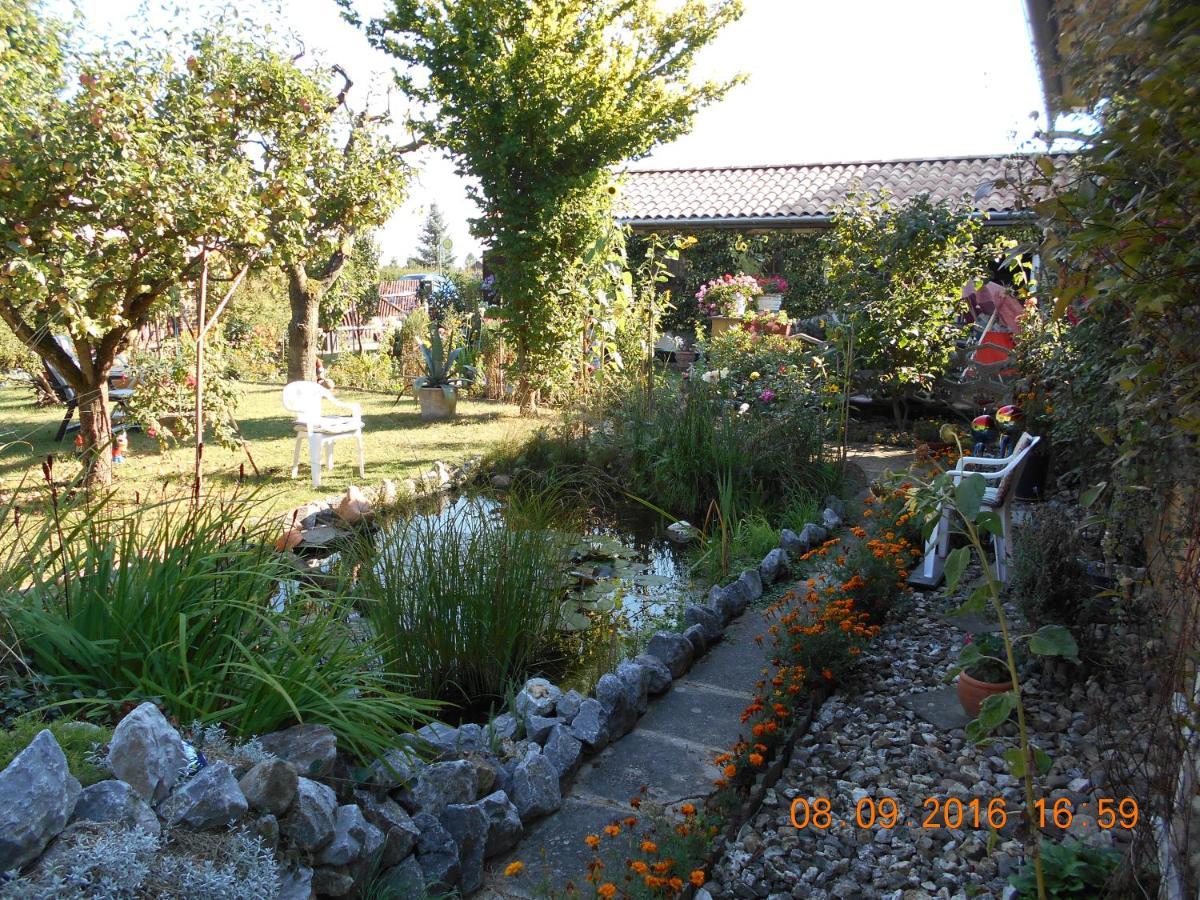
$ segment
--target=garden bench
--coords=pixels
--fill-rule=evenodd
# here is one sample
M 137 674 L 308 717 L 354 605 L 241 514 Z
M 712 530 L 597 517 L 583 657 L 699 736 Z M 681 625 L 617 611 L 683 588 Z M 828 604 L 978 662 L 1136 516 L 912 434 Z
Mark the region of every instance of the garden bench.
M 71 420 L 78 406 L 78 397 L 75 390 L 58 370 L 48 362 L 43 362 L 47 382 L 60 402 L 66 406 L 66 411 L 55 436 L 55 442 L 61 442 L 67 431 L 71 426 Z M 110 375 L 109 399 L 125 417 L 127 410 L 127 405 L 132 397 L 133 391 L 132 387 L 116 388 L 111 386 L 112 381 L 119 376 Z M 72 359 L 78 362 L 74 349 L 70 341 L 65 336 L 58 336 L 53 339 Z M 80 427 L 77 422 L 73 428 Z
M 1041 439 L 1026 432 L 1021 435 L 1011 455 L 1001 458 L 965 456 L 960 458 L 951 475 L 956 486 L 971 468 L 990 482 L 984 493 L 982 508 L 996 512 L 1000 521 L 1000 534 L 993 536 L 996 578 L 1002 583 L 1007 581 L 1010 557 L 1012 553 L 1010 509 L 1017 482 L 1033 448 Z M 909 583 L 924 587 L 935 587 L 942 580 L 945 561 L 950 549 L 950 539 L 952 506 L 944 503 L 937 523 L 926 544 L 924 558 L 920 567 L 909 574 Z
M 312 483 L 314 489 L 320 487 L 323 454 L 329 471 L 333 468 L 334 444 L 339 439 L 354 438 L 357 444 L 360 477 L 365 477 L 365 470 L 361 410 L 358 404 L 340 401 L 327 389 L 316 382 L 294 381 L 284 387 L 282 397 L 283 407 L 296 415 L 293 425 L 296 435 L 293 464 L 291 476 L 295 478 L 298 472 L 302 444 L 307 439 L 309 447 Z M 351 415 L 327 416 L 322 414 L 322 401 L 349 411 Z

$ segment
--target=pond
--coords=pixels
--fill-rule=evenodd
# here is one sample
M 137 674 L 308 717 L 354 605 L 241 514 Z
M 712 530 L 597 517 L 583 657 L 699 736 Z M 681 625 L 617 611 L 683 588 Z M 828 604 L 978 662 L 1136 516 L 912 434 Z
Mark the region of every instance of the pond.
M 573 506 L 565 516 L 527 508 L 524 501 L 479 494 L 435 497 L 408 515 L 382 518 L 364 540 L 341 543 L 333 554 L 312 562 L 311 577 L 374 600 L 362 608 L 375 611 L 368 627 L 411 650 L 404 665 L 427 675 L 423 692 L 454 706 L 443 718 L 476 720 L 504 701 L 499 668 L 542 673 L 564 687 L 587 693 L 599 676 L 642 648 L 654 631 L 678 626 L 684 605 L 698 589 L 688 574 L 687 549 L 668 539 L 665 520 L 638 504 Z M 300 585 L 284 585 L 276 602 L 286 602 Z M 533 637 L 549 621 L 551 632 Z

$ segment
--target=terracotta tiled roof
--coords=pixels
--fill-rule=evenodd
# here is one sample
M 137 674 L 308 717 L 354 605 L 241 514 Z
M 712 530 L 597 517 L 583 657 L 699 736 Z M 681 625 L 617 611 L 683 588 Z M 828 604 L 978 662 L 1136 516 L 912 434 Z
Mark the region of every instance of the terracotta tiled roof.
M 888 190 L 898 201 L 928 193 L 935 201 L 965 198 L 980 210 L 996 214 L 1014 213 L 1019 209 L 1016 188 L 999 182 L 1005 179 L 1018 183 L 1023 167 L 1028 174 L 1031 163 L 1026 157 L 969 157 L 934 159 L 632 171 L 627 172 L 618 205 L 618 217 L 628 223 L 651 225 L 656 221 L 704 222 L 746 219 L 777 219 L 782 223 L 822 225 L 849 193 Z

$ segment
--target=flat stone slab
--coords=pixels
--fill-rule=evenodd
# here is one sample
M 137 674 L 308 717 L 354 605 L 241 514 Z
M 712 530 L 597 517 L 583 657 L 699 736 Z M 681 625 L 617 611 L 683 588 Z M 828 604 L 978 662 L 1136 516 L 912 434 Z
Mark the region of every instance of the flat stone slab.
M 911 693 L 898 697 L 898 702 L 926 721 L 946 732 L 962 729 L 972 720 L 963 710 L 957 696 L 957 690 L 954 685 L 929 691 Z
M 945 622 L 967 633 L 974 635 L 999 632 L 999 626 L 994 617 L 978 613 L 959 614 L 949 613 L 942 617 Z
M 712 761 L 719 751 L 708 745 L 683 743 L 694 739 L 687 735 L 665 735 L 651 731 L 640 725 L 633 732 L 592 759 L 575 783 L 571 793 L 585 793 L 629 808 L 628 801 L 639 794 L 642 787 L 647 786 L 647 796 L 656 803 L 667 804 L 685 799 L 707 796 L 713 789 L 713 782 L 720 777 L 720 772 Z
M 319 525 L 302 532 L 301 546 L 314 547 L 326 547 L 338 540 L 345 533 L 340 529 L 331 525 Z
M 718 748 L 718 752 L 728 750 L 734 743 L 742 726 L 740 716 L 753 699 L 751 694 L 742 695 L 731 691 L 716 691 L 706 684 L 693 682 L 686 675 L 684 680 L 676 681 L 670 693 L 664 700 L 654 704 L 638 724 L 637 730 L 646 729 L 656 732 L 674 735 L 705 746 Z

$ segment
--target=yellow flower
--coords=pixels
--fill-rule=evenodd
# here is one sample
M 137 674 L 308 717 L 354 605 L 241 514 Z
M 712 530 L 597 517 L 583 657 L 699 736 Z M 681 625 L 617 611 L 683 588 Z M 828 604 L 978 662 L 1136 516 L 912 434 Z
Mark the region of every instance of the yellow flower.
M 761 376 L 758 371 L 752 371 L 748 377 L 752 380 L 758 380 Z
M 524 868 L 523 862 L 519 861 L 514 861 L 506 866 L 503 874 L 507 877 L 514 877 L 520 874 Z

